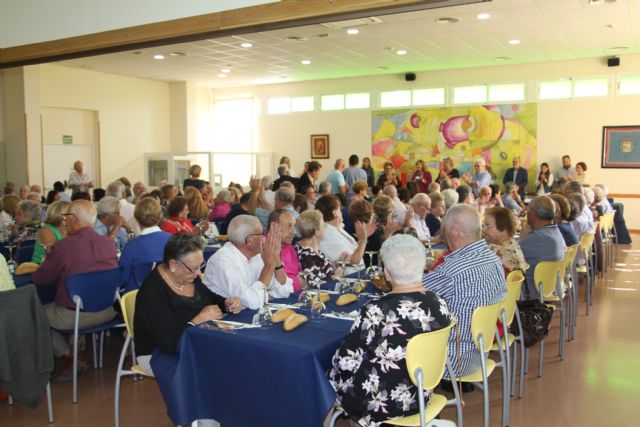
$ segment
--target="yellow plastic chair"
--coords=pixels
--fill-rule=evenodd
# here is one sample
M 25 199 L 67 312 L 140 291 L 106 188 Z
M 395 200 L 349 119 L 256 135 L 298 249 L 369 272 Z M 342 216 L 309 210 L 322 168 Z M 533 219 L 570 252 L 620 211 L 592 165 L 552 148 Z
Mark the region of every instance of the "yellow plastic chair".
M 507 366 L 503 352 L 501 342 L 496 325 L 503 303 L 502 301 L 495 304 L 477 307 L 474 311 L 472 317 L 471 326 L 472 334 L 476 348 L 480 351 L 481 357 L 481 368 L 474 372 L 461 377 L 455 378 L 455 382 L 465 382 L 472 383 L 483 390 L 483 423 L 484 427 L 489 427 L 489 389 L 488 378 L 497 366 L 496 362 L 488 357 L 489 352 L 493 344 L 494 338 L 497 338 L 503 373 L 503 417 L 506 412 L 504 408 L 509 398 L 509 378 L 507 372 Z M 454 399 L 449 401 L 448 404 L 455 404 L 461 413 L 461 400 L 458 395 Z M 503 418 L 503 425 L 509 424 L 507 420 Z M 459 424 L 462 424 L 459 419 Z
M 447 404 L 447 397 L 433 393 L 426 409 L 424 405 L 424 391 L 433 389 L 440 383 L 446 366 L 450 374 L 453 372 L 447 358 L 448 344 L 451 332 L 456 323 L 455 319 L 449 326 L 439 330 L 414 336 L 407 344 L 406 357 L 407 370 L 412 381 L 418 389 L 419 413 L 405 417 L 386 420 L 384 424 L 403 426 L 419 426 L 423 427 L 437 416 Z M 344 414 L 343 409 L 337 409 L 332 415 L 329 426 L 333 427 L 338 417 Z M 457 387 L 454 383 L 454 389 L 457 395 Z
M 565 322 L 567 326 L 568 341 L 574 340 L 574 329 L 577 324 L 577 310 L 578 288 L 578 283 L 575 276 L 575 260 L 580 247 L 578 243 L 567 248 L 563 264 L 561 268 L 561 278 L 563 279 L 567 289 L 567 293 L 569 300 L 567 318 Z
M 565 313 L 563 301 L 562 291 L 560 283 L 560 272 L 564 263 L 564 259 L 557 261 L 543 261 L 537 264 L 534 273 L 534 281 L 537 286 L 540 297 L 540 302 L 546 303 L 550 306 L 557 306 L 560 312 L 560 349 L 559 354 L 562 361 L 564 358 L 564 319 Z M 540 342 L 540 354 L 538 372 L 538 376 L 542 377 L 542 367 L 544 355 L 544 337 Z
M 604 214 L 600 217 L 600 225 L 602 233 L 603 261 L 603 272 L 606 272 L 608 267 L 612 266 L 613 260 L 613 256 L 612 249 L 613 251 L 614 229 L 614 213 Z
M 585 233 L 581 236 L 580 243 L 580 251 L 586 263 L 577 267 L 576 272 L 585 274 L 585 290 L 586 314 L 589 315 L 589 308 L 592 303 L 592 294 L 595 281 L 595 264 L 593 260 L 593 256 L 594 252 L 593 247 L 595 243 L 595 232 L 590 233 Z

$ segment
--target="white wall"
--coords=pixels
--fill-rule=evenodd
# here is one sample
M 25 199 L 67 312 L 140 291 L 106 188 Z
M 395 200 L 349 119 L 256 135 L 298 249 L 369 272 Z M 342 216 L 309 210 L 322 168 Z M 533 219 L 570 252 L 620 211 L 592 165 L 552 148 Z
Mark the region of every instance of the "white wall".
M 526 82 L 529 93 L 535 97 L 538 80 L 574 77 L 611 76 L 640 73 L 640 55 L 623 56 L 620 67 L 609 69 L 601 58 L 545 63 L 417 73 L 416 82 L 405 82 L 403 76 L 391 75 L 250 87 L 211 91 L 213 99 L 233 98 L 237 94 L 253 96 L 262 99 L 264 112 L 267 98 L 273 96 L 296 96 L 365 91 L 372 92 L 372 104 L 377 102 L 375 94 L 381 90 L 489 83 Z M 602 125 L 640 125 L 640 96 L 610 97 L 562 101 L 538 101 L 538 162 L 548 161 L 554 170 L 560 167 L 560 158 L 565 153 L 571 155 L 574 161 L 583 161 L 588 164 L 589 183 L 607 183 L 611 193 L 638 193 L 634 178 L 639 175 L 636 169 L 600 169 Z M 321 177 L 330 172 L 334 159 L 356 153 L 363 157 L 371 154 L 371 111 L 359 111 L 295 113 L 282 115 L 262 115 L 259 119 L 259 151 L 273 151 L 277 160 L 282 155 L 290 156 L 294 169 L 299 170 L 310 157 L 309 134 L 326 133 L 330 135 L 331 159 L 323 162 Z M 625 204 L 629 228 L 640 229 L 640 199 L 621 199 Z
M 40 65 L 40 72 L 40 100 L 41 106 L 93 110 L 98 111 L 101 160 L 101 176 L 103 185 L 122 176 L 126 176 L 133 182 L 144 179 L 143 154 L 149 152 L 163 152 L 170 151 L 170 91 L 168 83 L 109 74 L 53 65 Z

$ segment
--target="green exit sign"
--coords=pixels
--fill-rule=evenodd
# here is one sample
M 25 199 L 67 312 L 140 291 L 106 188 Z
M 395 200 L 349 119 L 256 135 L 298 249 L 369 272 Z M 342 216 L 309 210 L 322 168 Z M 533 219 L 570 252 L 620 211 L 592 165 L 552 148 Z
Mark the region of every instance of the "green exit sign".
M 73 138 L 72 135 L 62 135 L 62 143 L 65 144 L 72 144 L 73 140 L 72 142 Z

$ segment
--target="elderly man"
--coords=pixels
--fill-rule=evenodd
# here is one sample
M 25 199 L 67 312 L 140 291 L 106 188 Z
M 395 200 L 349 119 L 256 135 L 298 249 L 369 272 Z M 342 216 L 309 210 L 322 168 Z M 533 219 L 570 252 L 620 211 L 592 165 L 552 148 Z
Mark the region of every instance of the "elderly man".
M 424 242 L 428 240 L 431 237 L 430 232 L 425 220 L 430 211 L 431 205 L 431 200 L 429 196 L 423 193 L 417 193 L 408 204 L 413 208 L 414 213 L 413 217 L 413 221 L 418 239 Z
M 57 330 L 68 330 L 73 329 L 75 320 L 75 306 L 66 292 L 65 283 L 67 276 L 74 274 L 110 269 L 118 267 L 116 251 L 112 240 L 104 236 L 99 236 L 94 230 L 93 226 L 96 220 L 96 210 L 91 202 L 84 200 L 78 200 L 71 203 L 68 213 L 63 214 L 63 222 L 67 228 L 68 235 L 53 246 L 42 264 L 33 274 L 32 279 L 34 284 L 42 286 L 56 286 L 55 302 L 45 305 L 44 309 L 52 329 L 52 337 L 54 353 L 64 364 L 60 373 L 64 380 L 71 379 L 72 362 L 70 349 L 64 336 Z M 115 311 L 110 307 L 102 312 L 79 312 L 79 328 L 86 328 L 104 323 L 115 317 Z M 84 363 L 79 363 L 79 371 L 83 367 Z
M 298 186 L 298 179 L 289 175 L 289 167 L 285 164 L 280 164 L 277 170 L 279 177 L 273 181 L 271 190 L 276 191 L 283 182 L 290 182 L 294 184 L 294 186 Z M 265 186 L 265 190 L 269 187 Z
M 315 209 L 315 203 L 318 197 L 317 192 L 312 186 L 308 186 L 305 190 L 304 194 L 308 209 Z
M 517 156 L 513 158 L 512 163 L 513 167 L 506 170 L 503 180 L 503 184 L 507 185 L 506 184 L 510 182 L 514 182 L 519 187 L 518 193 L 521 199 L 524 200 L 526 193 L 526 187 L 528 184 L 528 171 L 521 167 L 520 162 L 520 157 Z
M 129 222 L 134 218 L 134 214 L 135 206 L 127 201 L 125 197 L 126 186 L 120 181 L 114 181 L 107 186 L 106 192 L 106 196 L 112 196 L 116 198 L 119 202 L 120 210 L 120 215 L 124 218 L 125 222 Z
M 358 167 L 359 162 L 359 158 L 356 154 L 352 154 L 349 158 L 349 168 L 344 169 L 343 173 L 344 179 L 348 192 L 353 195 L 351 188 L 356 181 L 361 180 L 367 182 L 367 173 L 362 169 Z
M 97 203 L 97 219 L 94 226 L 95 231 L 99 235 L 108 237 L 114 241 L 118 251 L 122 251 L 128 240 L 128 236 L 129 228 L 124 219 L 120 214 L 120 207 L 118 199 L 112 196 L 105 196 Z
M 562 188 L 563 185 L 568 182 L 576 179 L 577 175 L 575 168 L 571 166 L 571 159 L 569 155 L 563 155 L 562 158 L 562 168 L 561 168 L 555 172 L 555 180 L 556 186 Z
M 266 238 L 262 234 L 263 230 L 259 220 L 255 217 L 248 215 L 239 215 L 232 220 L 228 229 L 229 243 L 225 245 L 208 260 L 205 271 L 204 284 L 214 292 L 224 297 L 238 296 L 243 306 L 254 310 L 260 308 L 265 302 L 265 287 L 273 298 L 286 298 L 293 290 L 292 280 L 287 276 L 280 258 L 281 246 L 282 239 L 279 224 L 273 224 L 272 228 Z
M 340 158 L 336 160 L 334 166 L 334 170 L 330 172 L 326 179 L 326 181 L 330 183 L 334 194 L 341 193 L 347 193 L 348 189 L 343 173 L 345 166 L 345 161 Z
M 30 192 L 30 187 L 27 185 L 21 185 L 19 189 L 19 196 L 21 200 L 27 200 L 27 198 Z
M 134 204 L 135 204 L 140 197 L 147 192 L 146 186 L 145 186 L 144 182 L 140 181 L 137 181 L 133 186 L 132 191 L 132 195 L 127 198 L 127 202 Z
M 319 184 L 318 191 L 318 198 L 319 198 L 326 195 L 331 195 L 333 194 L 331 185 L 328 181 L 324 181 Z
M 404 223 L 406 214 L 406 207 L 404 203 L 399 199 L 397 187 L 393 185 L 386 185 L 383 190 L 383 194 L 387 196 L 391 199 L 392 203 L 392 221 L 399 223 Z
M 474 344 L 471 329 L 471 320 L 473 312 L 477 307 L 498 303 L 506 297 L 506 284 L 502 264 L 493 251 L 488 248 L 486 242 L 482 237 L 481 220 L 477 209 L 470 205 L 454 205 L 447 213 L 443 222 L 445 240 L 451 253 L 444 258 L 444 262 L 433 271 L 424 276 L 423 283 L 427 290 L 433 291 L 445 300 L 450 310 L 457 318 L 459 323 L 460 365 L 453 363 L 457 375 L 466 375 L 480 368 L 480 355 Z M 452 334 L 449 343 L 449 354 L 455 359 L 458 354 L 456 334 Z
M 284 268 L 287 277 L 291 279 L 294 291 L 300 291 L 300 281 L 298 275 L 301 271 L 300 265 L 298 259 L 297 254 L 292 244 L 293 239 L 296 234 L 296 220 L 288 210 L 282 209 L 275 209 L 269 216 L 268 220 L 269 224 L 268 233 L 270 233 L 275 225 L 279 225 L 281 237 L 281 244 L 280 259 Z
M 90 188 L 94 188 L 94 185 L 90 178 L 88 174 L 84 173 L 83 164 L 79 159 L 74 163 L 73 168 L 74 169 L 70 174 L 68 182 L 68 186 L 72 191 L 72 193 L 79 192 L 88 192 Z
M 527 208 L 527 222 L 531 231 L 524 236 L 519 242 L 521 248 L 526 261 L 530 266 L 526 273 L 526 285 L 524 299 L 539 299 L 539 294 L 534 279 L 534 272 L 537 264 L 543 261 L 557 261 L 564 258 L 566 247 L 564 240 L 556 224 L 554 224 L 556 206 L 553 200 L 546 196 L 538 196 L 531 201 Z
M 39 195 L 39 199 L 40 203 L 44 203 L 46 202 L 46 198 L 43 196 L 42 192 L 42 188 L 40 185 L 34 184 L 35 185 L 31 185 L 30 190 L 31 193 L 36 193 Z
M 512 210 L 517 217 L 522 213 L 525 208 L 525 206 L 522 200 L 519 192 L 519 188 L 517 184 L 513 182 L 507 182 L 505 186 L 505 191 L 502 200 L 504 207 Z
M 462 178 L 472 189 L 474 197 L 478 198 L 479 192 L 479 188 L 483 186 L 490 186 L 492 179 L 490 173 L 486 169 L 486 162 L 482 159 L 477 159 L 474 163 L 474 167 L 475 173 L 470 178 L 468 174 L 465 174 Z
M 255 215 L 259 220 L 264 230 L 268 228 L 268 219 L 272 210 L 270 205 L 264 200 L 262 184 L 260 180 L 251 178 L 250 185 L 252 190 L 250 199 L 249 200 L 249 212 Z M 295 219 L 297 219 L 298 215 L 293 206 L 293 204 L 295 197 L 295 191 L 288 187 L 281 187 L 276 192 L 274 209 L 284 209 L 292 213 Z M 264 207 L 255 207 L 260 203 Z

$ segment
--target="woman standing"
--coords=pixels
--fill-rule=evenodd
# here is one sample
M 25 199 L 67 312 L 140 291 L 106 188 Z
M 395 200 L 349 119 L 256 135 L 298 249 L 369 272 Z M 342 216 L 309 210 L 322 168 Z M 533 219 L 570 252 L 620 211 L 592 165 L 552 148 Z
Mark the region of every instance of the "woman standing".
M 200 165 L 194 164 L 189 169 L 189 173 L 190 177 L 184 180 L 183 185 L 183 189 L 189 186 L 194 187 L 199 190 L 205 185 L 205 181 L 200 179 L 202 169 Z
M 547 194 L 551 192 L 554 181 L 554 176 L 550 172 L 548 163 L 544 162 L 540 164 L 540 170 L 537 183 L 536 192 L 537 195 L 543 195 Z
M 364 170 L 367 175 L 367 184 L 370 188 L 374 186 L 375 176 L 375 172 L 371 165 L 370 159 L 368 157 L 364 157 L 362 161 L 362 165 L 361 169 Z
M 418 192 L 427 194 L 429 185 L 432 181 L 432 177 L 431 172 L 427 171 L 423 160 L 418 160 L 415 165 L 415 170 L 411 178 L 411 182 L 415 183 L 417 187 Z

